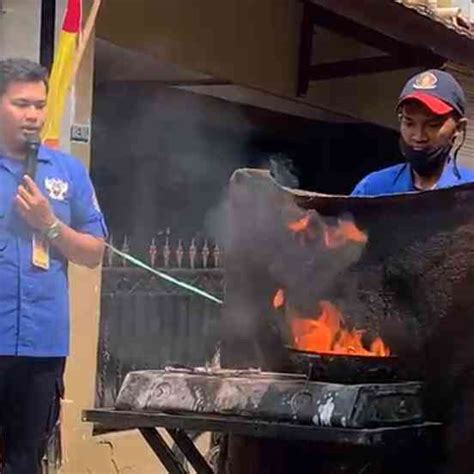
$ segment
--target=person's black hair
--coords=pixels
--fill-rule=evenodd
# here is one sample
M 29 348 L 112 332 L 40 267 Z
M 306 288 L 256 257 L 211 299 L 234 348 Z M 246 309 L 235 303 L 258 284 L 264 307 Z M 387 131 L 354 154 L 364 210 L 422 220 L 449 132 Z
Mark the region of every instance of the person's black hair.
M 48 72 L 46 68 L 36 62 L 22 58 L 7 58 L 9 59 L 0 60 L 0 96 L 4 94 L 8 88 L 12 83 L 23 82 L 43 82 L 47 88 L 48 84 Z

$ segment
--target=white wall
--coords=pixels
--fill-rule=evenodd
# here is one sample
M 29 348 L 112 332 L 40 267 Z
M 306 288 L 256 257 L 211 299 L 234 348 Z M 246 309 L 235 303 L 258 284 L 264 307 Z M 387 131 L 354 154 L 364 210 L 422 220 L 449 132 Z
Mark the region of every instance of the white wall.
M 13 57 L 25 57 L 35 61 L 39 61 L 40 45 L 41 3 L 41 0 L 3 0 L 3 7 L 4 13 L 0 15 L 0 58 Z

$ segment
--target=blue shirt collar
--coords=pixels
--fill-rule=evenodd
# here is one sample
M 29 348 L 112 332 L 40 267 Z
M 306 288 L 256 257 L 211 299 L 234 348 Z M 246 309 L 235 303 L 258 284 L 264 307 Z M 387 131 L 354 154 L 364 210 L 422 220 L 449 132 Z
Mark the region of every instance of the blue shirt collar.
M 50 152 L 48 148 L 44 146 L 40 146 L 38 156 L 38 161 L 47 162 L 51 162 L 51 156 Z
M 51 162 L 51 156 L 48 148 L 42 145 L 41 145 L 38 152 L 38 161 L 45 162 Z M 13 158 L 9 158 L 7 154 L 5 153 L 1 147 L 0 148 L 0 159 L 3 160 L 8 160 L 9 162 Z
M 24 165 L 22 161 L 11 158 L 8 157 L 4 152 L 0 150 L 0 166 L 6 169 L 13 174 L 18 174 Z M 38 162 L 51 163 L 51 155 L 48 149 L 44 146 L 40 146 L 38 153 Z
M 454 165 L 452 159 L 446 164 L 446 165 L 441 176 L 436 185 L 436 187 L 448 187 L 454 185 L 453 180 L 460 181 L 460 177 L 456 174 Z
M 417 191 L 414 185 L 411 170 L 409 164 L 404 164 L 395 177 L 393 184 L 397 184 L 402 187 L 407 191 Z M 458 181 L 461 179 L 455 174 L 454 164 L 451 158 L 445 166 L 443 171 L 434 189 L 448 187 L 454 185 L 453 180 Z

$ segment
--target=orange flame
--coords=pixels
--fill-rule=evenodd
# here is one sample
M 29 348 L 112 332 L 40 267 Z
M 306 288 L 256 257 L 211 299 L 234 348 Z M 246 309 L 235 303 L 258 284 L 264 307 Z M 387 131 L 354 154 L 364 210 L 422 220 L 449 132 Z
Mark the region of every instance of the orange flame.
M 309 215 L 308 215 L 298 220 L 288 223 L 288 227 L 291 231 L 296 232 L 296 233 L 305 231 L 308 227 L 309 225 L 310 219 Z
M 378 337 L 372 342 L 371 346 L 370 351 L 381 357 L 386 357 L 390 356 L 390 351 L 389 347 L 385 345 L 380 337 Z
M 367 243 L 367 235 L 357 228 L 355 224 L 351 221 L 339 220 L 338 225 L 336 226 L 329 226 L 325 228 L 324 239 L 326 247 L 331 248 L 338 248 L 349 242 L 363 243 L 363 244 Z
M 283 306 L 285 301 L 285 296 L 284 291 L 283 289 L 279 289 L 274 296 L 273 301 L 273 306 L 276 310 L 277 309 Z
M 323 234 L 324 243 L 327 248 L 333 249 L 341 247 L 350 242 L 366 244 L 368 240 L 366 234 L 359 229 L 357 227 L 353 222 L 345 220 L 339 220 L 337 225 L 335 226 L 324 225 Z M 306 233 L 310 228 L 310 217 L 308 213 L 306 216 L 298 220 L 294 221 L 288 223 L 288 228 L 295 233 Z
M 383 342 L 381 338 L 377 338 L 373 341 L 369 350 L 363 346 L 362 341 L 363 331 L 359 330 L 348 330 L 344 328 L 344 318 L 338 309 L 328 301 L 320 302 L 321 310 L 321 314 L 315 319 L 292 318 L 291 325 L 295 347 L 300 350 L 322 353 L 327 353 L 348 355 L 371 356 L 377 356 L 388 357 L 390 354 L 390 349 Z
M 363 331 L 354 329 L 350 330 L 344 328 L 344 318 L 337 308 L 328 301 L 320 301 L 321 314 L 313 319 L 293 317 L 291 321 L 291 326 L 295 347 L 300 350 L 315 352 L 350 355 L 374 356 L 389 357 L 390 350 L 378 336 L 372 343 L 369 350 L 364 347 L 362 341 Z M 365 244 L 368 240 L 367 235 L 359 229 L 352 221 L 339 219 L 337 225 L 323 225 L 323 232 L 322 236 L 324 244 L 328 249 L 337 249 L 349 243 Z M 293 233 L 302 234 L 303 240 L 307 238 L 313 239 L 317 234 L 312 234 L 310 226 L 310 214 L 298 220 L 288 223 L 288 227 Z M 279 289 L 273 297 L 273 306 L 276 310 L 285 304 L 285 295 L 283 289 Z

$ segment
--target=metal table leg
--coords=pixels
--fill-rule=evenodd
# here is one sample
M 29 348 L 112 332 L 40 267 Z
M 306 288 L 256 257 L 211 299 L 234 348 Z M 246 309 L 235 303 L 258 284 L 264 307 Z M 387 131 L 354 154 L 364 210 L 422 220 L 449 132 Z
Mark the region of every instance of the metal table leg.
M 176 444 L 193 467 L 196 471 L 197 474 L 213 474 L 213 471 L 205 459 L 196 447 L 194 443 L 184 431 L 179 429 L 167 429 L 168 432 Z
M 148 444 L 166 468 L 169 474 L 187 474 L 187 472 L 181 463 L 176 458 L 174 454 L 168 446 L 156 428 L 140 428 L 139 430 Z

